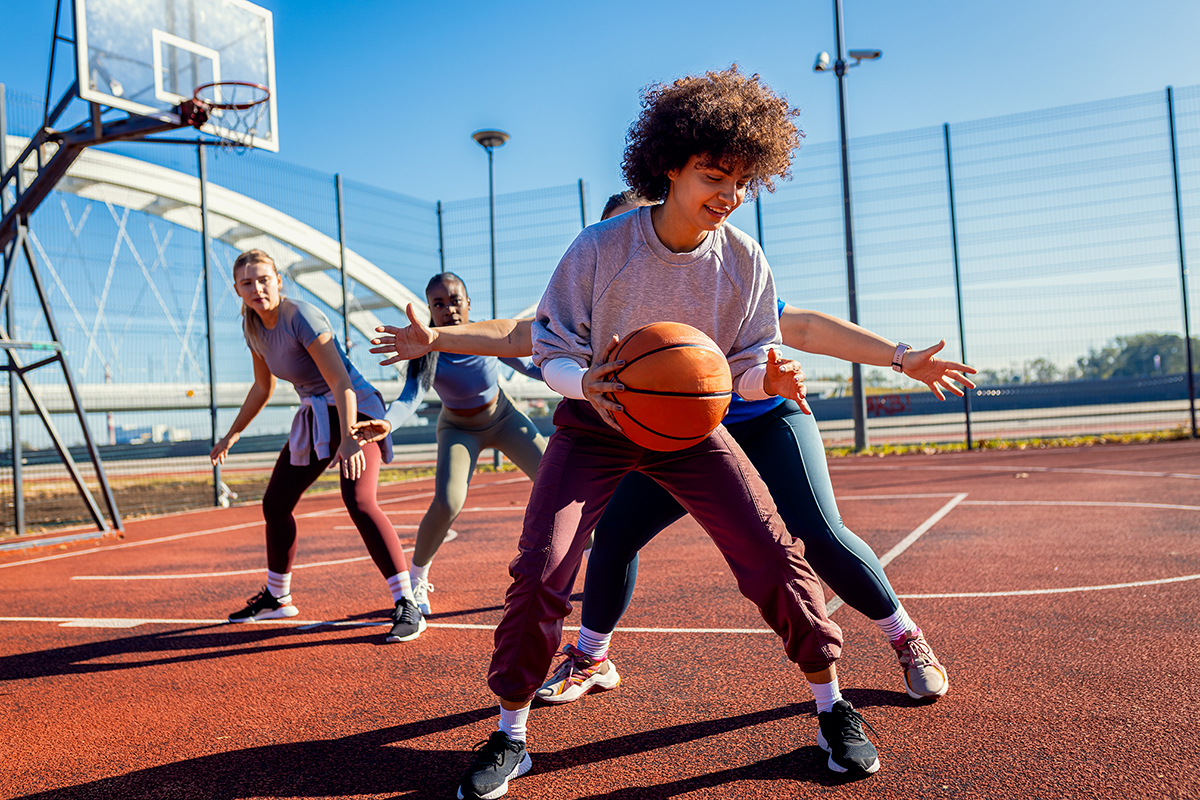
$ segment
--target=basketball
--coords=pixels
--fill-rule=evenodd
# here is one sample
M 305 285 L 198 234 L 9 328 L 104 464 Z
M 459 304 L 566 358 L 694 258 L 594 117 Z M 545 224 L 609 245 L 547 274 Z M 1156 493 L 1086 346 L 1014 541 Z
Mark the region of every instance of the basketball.
M 708 336 L 690 325 L 674 322 L 660 322 L 644 326 L 626 335 L 611 358 L 627 364 L 609 378 L 625 386 L 624 392 L 607 394 L 608 398 L 623 406 L 624 412 L 613 412 L 613 416 L 627 437 L 637 444 L 658 451 L 676 451 L 698 443 L 714 430 L 724 416 L 731 400 L 732 381 L 726 357 Z

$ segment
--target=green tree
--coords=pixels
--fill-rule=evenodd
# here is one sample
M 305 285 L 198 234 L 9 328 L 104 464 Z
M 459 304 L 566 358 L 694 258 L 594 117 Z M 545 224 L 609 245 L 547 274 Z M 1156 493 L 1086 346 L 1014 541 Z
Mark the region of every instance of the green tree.
M 1117 336 L 1099 350 L 1090 349 L 1088 355 L 1079 359 L 1078 364 L 1081 377 L 1089 379 L 1105 379 L 1113 377 L 1130 377 L 1177 374 L 1186 372 L 1186 353 L 1183 337 L 1173 334 L 1142 333 L 1127 337 Z M 1200 338 L 1192 337 L 1193 359 L 1200 358 Z

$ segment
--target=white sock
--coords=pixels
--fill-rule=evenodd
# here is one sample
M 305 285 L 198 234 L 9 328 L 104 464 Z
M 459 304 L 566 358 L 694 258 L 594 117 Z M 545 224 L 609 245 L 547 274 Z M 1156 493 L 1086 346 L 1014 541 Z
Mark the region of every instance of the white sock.
M 530 708 L 529 704 L 520 709 L 511 711 L 501 707 L 500 713 L 499 730 L 506 734 L 511 739 L 522 742 L 526 741 L 527 730 L 526 726 Z
M 873 621 L 885 635 L 890 643 L 906 632 L 919 630 L 916 625 L 907 614 L 902 604 L 895 613 L 883 619 Z
M 410 568 L 409 573 L 411 577 L 411 582 L 415 584 L 422 578 L 426 577 L 431 566 L 432 562 L 430 560 L 430 563 L 423 566 L 416 565 L 415 563 L 410 564 Z
M 831 711 L 834 704 L 838 701 L 843 699 L 839 687 L 838 681 L 835 677 L 830 683 L 822 684 L 808 683 L 816 701 L 818 713 L 823 713 Z
M 269 593 L 277 599 L 290 595 L 290 591 L 291 573 L 278 573 L 268 570 L 267 577 L 267 588 Z
M 606 658 L 612 636 L 612 633 L 599 633 L 581 625 L 576 647 L 591 658 L 598 661 Z
M 410 575 L 409 571 L 404 571 L 392 576 L 387 579 L 387 583 L 392 595 L 393 601 L 398 603 L 401 598 L 406 598 L 413 602 L 413 598 Z

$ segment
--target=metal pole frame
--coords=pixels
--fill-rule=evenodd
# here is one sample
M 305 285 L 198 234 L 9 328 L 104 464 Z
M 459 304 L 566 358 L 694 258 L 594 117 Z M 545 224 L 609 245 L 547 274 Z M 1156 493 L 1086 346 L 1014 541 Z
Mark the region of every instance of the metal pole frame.
M 1166 90 L 1170 135 L 1171 153 L 1174 189 L 1174 196 L 1182 301 L 1185 350 L 1186 358 L 1186 380 L 1188 389 L 1191 438 L 1198 438 L 1196 411 L 1196 394 L 1193 352 L 1190 329 L 1189 301 L 1180 180 L 1177 151 L 1177 144 L 1173 95 L 1173 88 L 1169 85 Z
M 497 281 L 496 276 L 496 246 L 495 223 L 495 201 L 494 192 L 493 147 L 487 146 L 486 148 L 488 158 L 489 194 L 490 263 L 492 319 L 498 319 Z M 502 454 L 498 448 L 493 450 L 493 468 L 498 472 L 502 462 Z
M 846 254 L 849 322 L 859 324 L 858 315 L 851 194 L 847 124 L 845 79 L 847 67 L 844 57 L 844 38 L 841 0 L 834 0 L 834 8 L 836 47 L 835 73 L 837 77 L 843 198 L 844 227 Z M 855 442 L 854 449 L 859 452 L 869 446 L 865 422 L 866 406 L 861 364 L 854 361 L 851 365 Z
M 52 357 L 23 368 L 10 351 L 10 361 L 15 362 L 16 372 L 43 422 L 65 466 L 100 530 L 107 533 L 109 528 L 92 495 L 82 478 L 68 449 L 58 436 L 48 412 L 37 397 L 33 387 L 25 377 L 25 373 L 57 361 L 61 368 L 76 417 L 79 422 L 86 449 L 115 529 L 124 530 L 110 486 L 100 460 L 74 380 L 61 347 L 61 337 L 42 282 L 36 258 L 29 243 L 26 220 L 19 215 L 15 221 L 17 233 L 12 252 L 7 260 L 10 275 L 18 246 L 23 252 L 51 337 L 56 352 Z
M 952 167 L 950 132 L 948 123 L 943 123 L 944 135 L 951 234 L 958 330 L 960 342 L 960 358 L 963 363 L 968 363 L 965 348 L 965 328 L 961 286 L 960 263 L 958 243 Z M 971 390 L 965 389 L 963 397 L 963 401 L 966 432 L 966 446 L 968 450 L 973 450 L 973 442 L 971 422 Z
M 440 272 L 445 273 L 445 258 L 443 232 L 442 201 L 437 201 L 436 209 L 438 233 L 438 248 Z
M 579 198 L 581 215 L 581 228 L 587 228 L 587 212 L 585 186 L 585 181 L 581 178 L 578 181 Z
M 343 339 L 345 350 L 348 358 L 351 347 L 349 315 L 349 295 L 347 273 L 347 250 L 345 240 L 345 236 L 342 175 L 339 173 L 335 175 L 335 191 L 340 264 L 340 268 L 342 295 Z
M 490 262 L 491 315 L 493 319 L 498 319 L 498 308 L 496 274 L 495 208 L 493 162 L 493 153 L 494 147 L 485 147 L 488 157 L 489 197 Z
M 203 146 L 197 146 L 198 172 L 200 203 L 203 283 L 205 310 L 207 355 L 209 378 L 210 446 L 214 449 L 219 438 L 215 350 L 213 305 L 212 300 L 211 241 L 207 197 L 207 164 L 206 151 Z M 213 499 L 214 507 L 225 506 L 221 468 L 221 464 L 217 463 L 213 465 Z
M 20 535 L 25 529 L 25 521 L 23 492 L 22 451 L 18 381 L 18 361 L 10 350 L 7 354 L 10 416 L 13 487 L 14 529 Z M 12 294 L 8 290 L 10 269 L 17 245 L 14 241 L 13 249 L 4 258 L 4 277 L 3 284 L 7 298 L 5 306 L 7 331 L 15 335 L 16 327 L 15 302 Z M 0 174 L 7 172 L 7 150 L 6 145 L 7 129 L 5 85 L 0 82 Z M 7 210 L 6 199 L 0 189 L 0 218 Z
M 755 197 L 755 211 L 757 235 L 759 247 L 765 249 L 763 235 L 763 224 L 761 200 L 761 195 Z

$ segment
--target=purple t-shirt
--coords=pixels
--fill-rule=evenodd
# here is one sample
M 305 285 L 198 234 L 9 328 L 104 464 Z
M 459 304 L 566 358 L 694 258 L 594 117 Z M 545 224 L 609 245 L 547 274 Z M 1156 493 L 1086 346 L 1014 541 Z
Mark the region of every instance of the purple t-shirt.
M 316 307 L 307 301 L 286 299 L 281 302 L 275 328 L 261 328 L 262 347 L 259 353 L 275 377 L 292 383 L 300 397 L 328 395 L 331 390 L 307 349 L 322 333 L 333 333 L 327 317 Z M 334 339 L 336 346 L 357 394 L 374 390 L 348 359 L 341 345 Z

